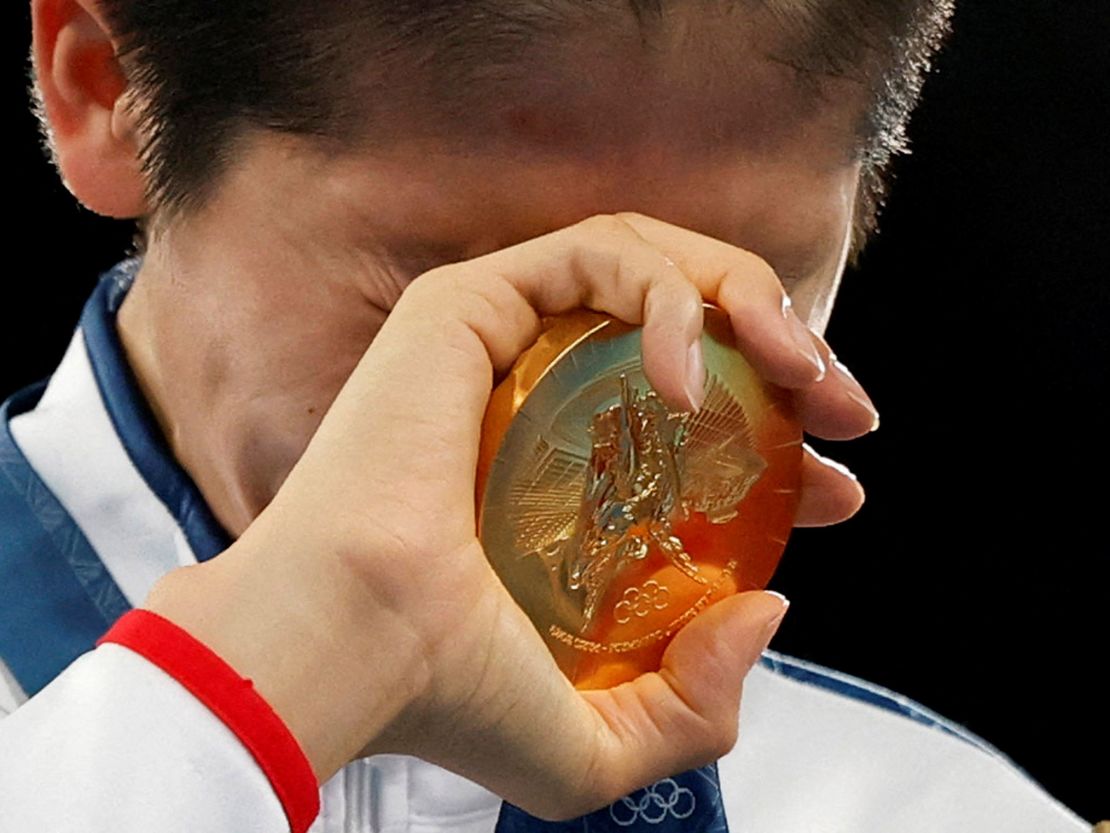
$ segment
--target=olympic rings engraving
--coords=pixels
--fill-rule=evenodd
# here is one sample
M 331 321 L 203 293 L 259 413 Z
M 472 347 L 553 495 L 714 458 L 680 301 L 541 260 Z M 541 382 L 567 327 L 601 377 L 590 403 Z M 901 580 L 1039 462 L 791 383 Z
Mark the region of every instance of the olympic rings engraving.
M 650 824 L 658 824 L 664 821 L 668 814 L 679 820 L 687 818 L 693 813 L 696 806 L 696 799 L 692 791 L 679 785 L 673 778 L 665 778 L 610 805 L 609 813 L 615 823 L 623 827 L 632 826 L 639 818 Z M 642 796 L 635 798 L 642 791 Z
M 625 590 L 620 601 L 615 605 L 614 612 L 615 619 L 620 625 L 631 621 L 633 615 L 643 618 L 650 614 L 654 610 L 662 610 L 669 605 L 669 589 L 650 578 L 641 588 L 631 587 Z

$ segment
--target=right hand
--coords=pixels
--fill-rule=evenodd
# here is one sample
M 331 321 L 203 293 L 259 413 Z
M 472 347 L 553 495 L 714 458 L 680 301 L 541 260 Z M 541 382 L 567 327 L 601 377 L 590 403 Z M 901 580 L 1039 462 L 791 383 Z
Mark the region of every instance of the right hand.
M 612 689 L 578 692 L 560 672 L 542 639 L 492 571 L 476 535 L 474 497 L 479 432 L 492 385 L 538 335 L 541 317 L 585 306 L 642 326 L 645 375 L 669 406 L 687 410 L 700 394 L 700 356 L 688 350 L 701 336 L 703 298 L 728 311 L 740 349 L 766 379 L 795 390 L 805 430 L 828 439 L 866 434 L 874 420 L 851 377 L 830 368 L 828 346 L 797 320 L 772 269 L 752 253 L 641 214 L 601 215 L 500 251 L 428 271 L 411 283 L 334 402 L 306 451 L 271 504 L 228 551 L 214 560 L 167 575 L 144 605 L 183 626 L 249 678 L 297 736 L 321 782 L 354 757 L 388 751 L 417 755 L 470 778 L 536 815 L 557 820 L 581 815 L 665 776 L 713 761 L 735 745 L 742 680 L 772 635 L 786 608 L 775 594 L 739 593 L 707 608 L 674 637 L 660 669 Z M 831 523 L 853 514 L 863 497 L 853 478 L 807 454 L 799 523 Z

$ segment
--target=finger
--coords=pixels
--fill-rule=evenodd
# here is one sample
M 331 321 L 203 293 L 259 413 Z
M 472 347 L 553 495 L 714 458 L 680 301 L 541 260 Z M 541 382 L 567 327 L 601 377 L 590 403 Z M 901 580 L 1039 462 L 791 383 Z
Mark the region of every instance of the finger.
M 848 519 L 858 512 L 865 499 L 865 493 L 854 474 L 839 462 L 821 456 L 805 443 L 802 465 L 800 502 L 795 517 L 794 526 L 799 527 L 814 527 L 831 525 Z
M 633 212 L 621 212 L 616 216 L 634 228 L 644 239 L 677 263 L 678 267 L 695 283 L 704 298 L 723 308 L 730 316 L 739 348 L 762 376 L 781 386 L 795 388 L 811 384 L 826 373 L 822 359 L 812 343 L 810 332 L 794 311 L 778 277 L 768 263 L 754 253 L 702 234 Z
M 696 287 L 675 263 L 643 240 L 631 227 L 610 215 L 597 215 L 574 225 L 478 258 L 427 273 L 412 283 L 408 291 L 435 282 L 440 289 L 441 277 L 450 276 L 453 297 L 466 290 L 476 295 L 476 302 L 453 301 L 442 291 L 435 300 L 443 312 L 458 312 L 485 344 L 496 373 L 504 372 L 536 336 L 535 327 L 513 326 L 529 314 L 512 308 L 526 303 L 531 315 L 552 315 L 583 307 L 609 313 L 624 321 L 643 325 L 643 358 L 645 375 L 666 403 L 674 409 L 691 410 L 696 404 L 689 389 L 702 387 L 700 376 L 694 386 L 688 382 L 687 366 L 692 346 L 699 345 L 702 326 L 702 299 Z M 399 303 L 392 315 L 402 310 Z
M 725 309 L 732 321 L 738 347 L 761 375 L 779 385 L 798 389 L 799 413 L 806 431 L 824 439 L 846 439 L 859 436 L 878 427 L 878 414 L 864 390 L 842 364 L 838 363 L 823 338 L 808 328 L 792 309 L 787 295 L 772 268 L 756 255 L 716 239 L 639 214 L 624 212 L 616 215 L 675 262 L 698 287 L 703 296 Z
M 868 395 L 844 364 L 840 362 L 825 342 L 814 335 L 815 343 L 829 369 L 825 379 L 797 392 L 795 397 L 798 415 L 806 432 L 823 439 L 851 439 L 875 430 L 879 427 L 879 416 L 876 408 Z
M 700 344 L 703 303 L 698 291 L 676 266 L 623 222 L 603 214 L 569 227 L 465 262 L 439 267 L 421 275 L 408 286 L 319 426 L 316 437 L 331 444 L 333 459 L 343 459 L 345 482 L 338 484 L 352 494 L 371 489 L 396 503 L 396 511 L 383 505 L 379 517 L 417 518 L 412 506 L 459 506 L 473 499 L 480 430 L 495 373 L 503 373 L 538 336 L 541 318 L 585 306 L 643 326 L 644 374 L 669 407 L 685 411 L 697 406 L 688 393 L 686 360 L 692 344 Z M 388 533 L 407 540 L 418 539 L 429 552 L 449 551 L 473 532 L 473 517 L 449 513 L 451 521 Z M 335 479 L 321 462 L 319 476 Z M 397 489 L 399 470 L 409 488 Z M 401 438 L 384 444 L 381 437 Z M 704 385 L 701 373 L 694 388 Z
M 609 802 L 666 776 L 704 765 L 726 754 L 737 742 L 739 709 L 744 677 L 762 654 L 786 612 L 787 603 L 775 593 L 749 592 L 731 596 L 709 607 L 678 632 L 663 655 L 661 669 L 611 689 L 581 693 L 605 721 L 604 745 L 585 781 Z

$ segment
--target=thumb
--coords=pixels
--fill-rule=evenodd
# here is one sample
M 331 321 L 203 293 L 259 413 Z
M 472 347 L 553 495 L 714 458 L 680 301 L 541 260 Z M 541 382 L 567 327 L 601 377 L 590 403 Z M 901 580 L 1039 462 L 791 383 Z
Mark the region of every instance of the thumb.
M 789 606 L 788 600 L 780 594 L 763 591 L 734 594 L 706 608 L 676 635 L 663 655 L 660 673 L 672 688 L 684 707 L 704 720 L 722 743 L 729 736 L 726 752 L 734 746 L 743 680 L 773 638 Z
M 605 768 L 621 782 L 607 784 L 612 795 L 624 795 L 659 779 L 709 763 L 733 749 L 738 737 L 739 709 L 743 680 L 773 637 L 790 603 L 778 593 L 754 591 L 732 595 L 706 608 L 675 636 L 663 655 L 659 672 L 644 674 L 633 681 L 609 690 L 581 692 L 604 717 L 612 733 Z

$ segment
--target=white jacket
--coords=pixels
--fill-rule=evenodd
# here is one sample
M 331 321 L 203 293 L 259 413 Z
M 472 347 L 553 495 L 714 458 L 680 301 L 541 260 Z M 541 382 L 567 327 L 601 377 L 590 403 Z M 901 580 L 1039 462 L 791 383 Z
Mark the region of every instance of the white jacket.
M 137 267 L 132 260 L 107 273 L 82 315 L 82 322 L 49 387 L 29 389 L 11 398 L 0 415 L 0 833 L 246 833 L 290 829 L 284 807 L 269 773 L 265 773 L 239 737 L 184 686 L 138 653 L 116 644 L 93 644 L 125 612 L 143 601 L 154 582 L 172 568 L 216 556 L 228 543 L 195 487 L 167 451 L 128 370 L 114 330 L 114 316 Z M 1086 833 L 1091 827 L 1050 796 L 994 747 L 908 699 L 855 678 L 768 650 L 744 683 L 739 742 L 718 764 L 727 828 L 734 833 Z M 494 833 L 503 801 L 485 788 L 410 755 L 380 755 L 350 763 L 319 789 L 320 810 L 311 833 Z M 630 830 L 624 823 L 637 806 L 660 811 L 658 829 L 687 829 L 680 822 L 667 779 L 635 794 L 613 816 L 615 829 Z M 610 830 L 580 823 L 565 830 Z M 655 825 L 646 808 L 637 823 Z

